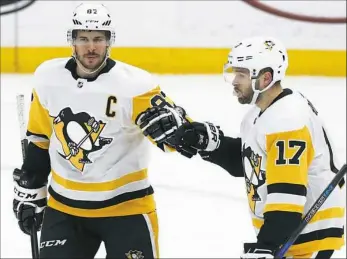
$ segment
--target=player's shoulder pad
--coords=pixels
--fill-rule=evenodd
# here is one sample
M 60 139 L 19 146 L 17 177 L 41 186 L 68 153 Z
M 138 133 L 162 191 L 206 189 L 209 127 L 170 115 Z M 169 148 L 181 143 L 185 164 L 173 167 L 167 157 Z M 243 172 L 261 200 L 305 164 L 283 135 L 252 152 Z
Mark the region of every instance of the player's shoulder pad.
M 127 90 L 129 95 L 134 96 L 140 95 L 149 91 L 154 88 L 158 86 L 158 84 L 152 74 L 145 70 L 137 67 L 117 60 L 114 68 L 110 71 L 112 76 L 117 77 L 117 80 L 122 80 L 127 86 Z
M 59 73 L 59 71 L 64 71 L 66 63 L 67 63 L 70 58 L 54 58 L 56 59 L 52 59 L 45 61 L 39 65 L 36 69 L 34 73 L 35 76 L 46 77 L 50 76 L 50 75 Z
M 61 79 L 61 75 L 67 71 L 65 67 L 66 64 L 70 58 L 57 58 L 45 61 L 38 66 L 34 73 L 33 82 L 33 86 L 34 90 L 36 93 L 42 104 L 44 103 L 45 97 L 48 93 L 48 90 L 50 86 L 51 82 L 59 82 Z
M 308 126 L 310 121 L 311 111 L 306 99 L 305 99 L 297 92 L 293 91 L 293 93 L 279 100 L 267 109 L 262 116 L 265 116 L 264 120 L 262 124 L 262 131 L 266 134 L 270 134 L 280 132 L 293 131 L 301 129 L 306 126 Z

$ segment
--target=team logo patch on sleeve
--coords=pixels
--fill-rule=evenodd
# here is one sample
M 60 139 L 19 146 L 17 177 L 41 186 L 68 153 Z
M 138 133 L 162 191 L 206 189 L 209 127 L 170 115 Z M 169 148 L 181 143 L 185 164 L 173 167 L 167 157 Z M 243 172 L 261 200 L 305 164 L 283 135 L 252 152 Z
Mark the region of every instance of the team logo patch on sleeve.
M 53 120 L 53 126 L 56 137 L 60 141 L 64 153 L 58 153 L 66 160 L 67 160 L 82 173 L 86 164 L 91 164 L 92 162 L 88 156 L 89 154 L 100 150 L 106 145 L 110 144 L 113 139 L 100 136 L 106 124 L 100 120 L 99 121 L 85 112 L 82 112 L 74 114 L 71 109 L 68 107 L 60 111 L 58 115 Z

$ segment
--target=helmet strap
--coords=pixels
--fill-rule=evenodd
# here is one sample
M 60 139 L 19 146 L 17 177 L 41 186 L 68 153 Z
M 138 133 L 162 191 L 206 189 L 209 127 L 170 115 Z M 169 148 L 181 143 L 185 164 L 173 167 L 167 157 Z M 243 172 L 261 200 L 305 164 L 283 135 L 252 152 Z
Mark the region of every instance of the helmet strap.
M 263 89 L 262 90 L 256 89 L 255 90 L 256 80 L 258 79 L 254 78 L 252 80 L 251 78 L 251 83 L 253 92 L 253 96 L 251 101 L 250 104 L 255 104 L 260 94 L 266 91 L 272 87 L 275 83 L 274 80 L 267 86 Z

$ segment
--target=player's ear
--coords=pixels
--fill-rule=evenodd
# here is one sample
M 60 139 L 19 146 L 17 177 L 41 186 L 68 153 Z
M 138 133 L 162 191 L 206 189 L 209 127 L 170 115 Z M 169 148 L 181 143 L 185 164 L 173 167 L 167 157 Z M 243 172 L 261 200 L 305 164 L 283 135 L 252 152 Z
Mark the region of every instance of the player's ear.
M 265 88 L 272 82 L 273 78 L 273 70 L 270 68 L 266 68 L 262 70 L 261 70 L 259 74 L 260 74 L 259 78 L 260 82 L 260 90 L 264 89 Z
M 263 76 L 264 80 L 264 88 L 266 87 L 272 82 L 273 78 L 272 73 L 270 71 L 266 71 L 268 72 L 265 72 Z

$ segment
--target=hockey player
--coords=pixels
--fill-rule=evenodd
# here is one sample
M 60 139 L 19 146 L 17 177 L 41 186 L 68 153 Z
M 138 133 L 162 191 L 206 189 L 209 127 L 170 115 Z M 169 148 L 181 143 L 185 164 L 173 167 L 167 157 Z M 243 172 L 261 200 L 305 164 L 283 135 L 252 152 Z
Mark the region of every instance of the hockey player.
M 27 156 L 21 168 L 14 171 L 15 197 L 13 203 L 13 208 L 21 230 L 28 235 L 34 223 L 37 230 L 41 229 L 40 258 L 94 258 L 102 241 L 104 242 L 108 258 L 158 258 L 158 225 L 153 190 L 147 175 L 149 142 L 142 133 L 148 135 L 146 129 L 141 130 L 136 123 L 143 111 L 152 106 L 167 107 L 177 107 L 164 94 L 148 72 L 138 68 L 110 58 L 110 48 L 115 39 L 115 33 L 109 12 L 103 4 L 80 4 L 73 13 L 71 27 L 68 31 L 67 38 L 72 47 L 72 58 L 60 58 L 47 61 L 40 65 L 35 72 L 27 132 L 27 136 L 30 141 L 27 152 Z M 163 141 L 157 146 L 165 151 L 172 150 L 168 141 Z M 176 120 L 162 112 L 161 122 Z M 48 190 L 50 196 L 47 203 L 47 189 L 49 173 L 52 177 Z M 171 110 L 178 117 L 177 122 L 182 120 L 179 114 Z
M 326 129 L 313 105 L 300 93 L 282 86 L 281 81 L 284 77 L 288 64 L 287 50 L 277 39 L 257 37 L 244 40 L 236 44 L 231 50 L 224 71 L 224 79 L 231 84 L 240 103 L 253 105 L 242 121 L 239 138 L 225 137 L 221 129 L 210 123 L 188 122 L 182 124 L 174 134 L 177 149 L 189 150 L 191 157 L 198 152 L 202 158 L 220 166 L 229 172 L 232 176 L 245 178 L 249 209 L 257 236 L 257 243 L 245 243 L 242 258 L 274 258 L 274 251 L 279 248 L 301 222 L 303 216 L 317 199 L 339 168 L 336 159 L 336 154 Z M 287 253 L 287 258 L 330 258 L 335 250 L 340 249 L 344 244 L 345 187 L 343 181 L 333 192 L 307 226 Z M 146 123 L 150 123 L 151 119 L 148 119 Z

